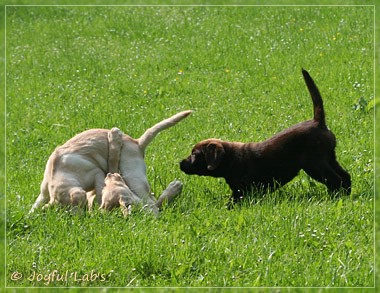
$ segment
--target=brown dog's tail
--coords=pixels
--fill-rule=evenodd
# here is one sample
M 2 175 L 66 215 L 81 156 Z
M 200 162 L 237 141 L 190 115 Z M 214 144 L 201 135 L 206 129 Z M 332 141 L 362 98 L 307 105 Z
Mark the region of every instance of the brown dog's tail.
M 313 119 L 318 122 L 319 126 L 322 128 L 326 128 L 325 115 L 322 98 L 318 89 L 315 83 L 309 74 L 306 70 L 302 69 L 302 73 L 312 99 L 314 107 L 314 117 Z
M 185 118 L 193 112 L 192 110 L 188 110 L 176 114 L 156 124 L 152 127 L 146 130 L 144 134 L 138 139 L 138 143 L 141 149 L 144 151 L 148 144 L 154 139 L 157 134 L 163 130 L 173 126 L 175 125 L 183 119 Z

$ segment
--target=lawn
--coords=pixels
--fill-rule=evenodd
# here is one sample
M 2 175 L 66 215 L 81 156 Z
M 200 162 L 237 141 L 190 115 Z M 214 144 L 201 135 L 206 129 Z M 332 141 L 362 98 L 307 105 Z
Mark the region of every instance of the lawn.
M 6 14 L 6 286 L 11 287 L 264 287 L 371 287 L 375 286 L 374 221 L 374 6 L 331 6 L 176 7 L 164 6 L 139 7 L 7 6 Z M 173 204 L 166 206 L 158 218 L 136 209 L 126 220 L 119 211 L 74 216 L 62 209 L 54 208 L 27 215 L 38 194 L 46 162 L 53 149 L 81 131 L 91 128 L 110 128 L 116 126 L 137 139 L 149 126 L 186 108 L 195 112 L 175 127 L 160 134 L 147 149 L 146 157 L 148 180 L 157 196 L 175 177 L 184 183 L 183 193 Z M 224 180 L 186 175 L 179 170 L 179 161 L 187 156 L 196 142 L 212 137 L 233 141 L 261 141 L 289 126 L 312 117 L 312 102 L 302 78 L 301 67 L 308 70 L 322 93 L 329 127 L 337 136 L 337 158 L 352 176 L 352 195 L 335 198 L 329 196 L 324 186 L 311 179 L 303 172 L 286 186 L 273 193 L 256 194 L 232 210 L 225 209 L 230 191 Z

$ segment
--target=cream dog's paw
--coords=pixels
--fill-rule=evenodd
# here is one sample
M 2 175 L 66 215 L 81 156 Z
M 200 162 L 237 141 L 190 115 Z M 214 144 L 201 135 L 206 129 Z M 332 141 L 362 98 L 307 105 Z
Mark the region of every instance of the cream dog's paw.
M 182 191 L 183 185 L 179 180 L 175 179 L 170 183 L 163 193 L 164 194 L 177 195 Z

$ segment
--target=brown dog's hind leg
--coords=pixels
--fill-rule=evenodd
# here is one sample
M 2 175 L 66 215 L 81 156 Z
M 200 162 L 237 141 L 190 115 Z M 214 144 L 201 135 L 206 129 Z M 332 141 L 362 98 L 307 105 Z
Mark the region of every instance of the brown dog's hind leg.
M 341 187 L 345 190 L 347 194 L 350 194 L 351 192 L 351 178 L 350 174 L 339 165 L 335 158 L 332 160 L 331 161 L 331 165 L 332 167 L 335 171 L 341 178 L 342 180 Z
M 351 176 L 347 172 L 342 169 L 337 162 L 335 166 L 325 161 L 321 161 L 319 162 L 314 162 L 308 166 L 304 167 L 305 172 L 314 179 L 326 185 L 331 193 L 335 193 L 343 190 L 345 194 L 350 194 L 351 184 L 349 176 Z M 336 170 L 337 165 L 339 166 L 339 170 Z

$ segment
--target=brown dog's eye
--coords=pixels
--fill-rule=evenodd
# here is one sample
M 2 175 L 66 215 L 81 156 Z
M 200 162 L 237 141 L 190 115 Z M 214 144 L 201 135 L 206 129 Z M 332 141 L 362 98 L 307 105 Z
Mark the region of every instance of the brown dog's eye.
M 190 155 L 191 160 L 191 164 L 192 163 L 196 160 L 197 152 L 193 151 L 195 152 L 192 152 L 191 157 Z
M 196 159 L 196 158 L 199 154 L 200 152 L 197 150 L 193 150 L 190 156 L 191 163 L 193 163 Z

